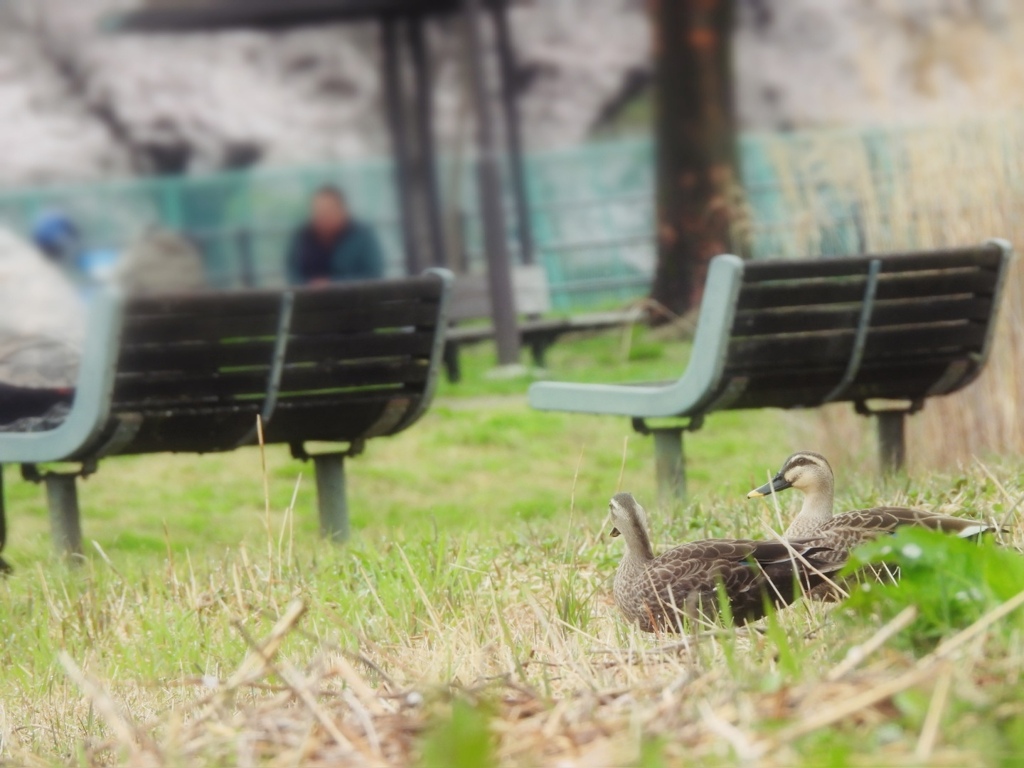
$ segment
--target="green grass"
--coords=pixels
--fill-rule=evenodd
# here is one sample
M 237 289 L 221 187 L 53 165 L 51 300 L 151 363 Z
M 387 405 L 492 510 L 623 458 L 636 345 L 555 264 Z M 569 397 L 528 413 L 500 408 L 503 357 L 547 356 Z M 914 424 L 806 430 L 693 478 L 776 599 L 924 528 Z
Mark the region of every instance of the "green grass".
M 874 585 L 868 584 L 856 591 L 849 602 L 849 608 L 858 615 L 890 621 L 901 611 L 912 605 L 917 618 L 904 640 L 917 649 L 930 650 L 952 631 L 962 630 L 1017 596 L 1024 588 L 1024 560 L 1018 553 L 995 546 L 988 537 L 979 542 L 963 540 L 924 529 L 906 529 L 885 540 L 872 542 L 861 548 L 856 559 L 846 569 L 851 572 L 866 564 L 884 564 L 898 567 L 901 577 L 898 584 Z M 1008 618 L 1005 627 L 1016 634 L 1024 630 L 1024 613 L 1017 613 Z
M 655 765 L 745 763 L 820 765 L 1005 763 L 1024 748 L 1020 615 L 1010 615 L 939 658 L 934 650 L 1020 589 L 1017 554 L 953 542 L 926 543 L 931 571 L 909 577 L 893 594 L 880 587 L 846 606 L 799 605 L 753 631 L 725 629 L 698 637 L 687 650 L 623 625 L 609 597 L 622 544 L 603 535 L 607 500 L 621 483 L 649 507 L 657 548 L 708 535 L 763 537 L 780 523 L 772 507 L 743 497 L 794 448 L 788 435 L 798 416 L 767 411 L 717 414 L 686 440 L 692 496 L 686 504 L 661 507 L 655 502 L 652 448 L 625 420 L 531 412 L 524 400 L 525 381 L 488 381 L 489 351 L 482 347 L 465 354 L 466 381 L 443 387 L 423 422 L 396 438 L 377 440 L 348 465 L 353 537 L 343 548 L 318 541 L 311 469 L 276 446 L 267 449 L 269 516 L 258 449 L 224 455 L 129 457 L 109 460 L 81 486 L 87 562 L 72 571 L 51 555 L 43 492 L 6 468 L 10 529 L 7 556 L 17 571 L 0 585 L 0 655 L 5 681 L 0 698 L 1 762 L 96 765 L 144 760 L 137 753 L 160 754 L 162 764 L 238 765 L 243 744 L 256 764 L 346 764 L 317 715 L 326 717 L 372 753 L 364 717 L 373 717 L 384 763 L 463 766 L 568 763 Z M 1008 459 L 989 468 L 998 484 L 980 468 L 920 477 L 881 490 L 870 476 L 853 476 L 841 485 L 839 504 L 848 508 L 904 500 L 979 516 L 1005 515 L 1022 493 L 1019 461 Z M 635 331 L 630 354 L 616 334 L 570 341 L 551 350 L 552 377 L 581 380 L 653 379 L 678 374 L 686 353 Z M 232 676 L 296 599 L 307 612 L 284 636 L 272 670 L 257 676 L 259 688 Z M 951 613 L 948 591 L 934 588 L 948 571 L 970 574 L 985 597 L 966 613 Z M 839 676 L 832 673 L 911 603 L 920 615 Z M 840 707 L 921 669 L 906 685 L 848 714 Z M 360 715 L 364 693 L 338 665 L 347 657 L 372 693 Z M 315 705 L 285 691 L 307 680 Z M 1021 526 L 1013 516 L 1007 541 L 1021 544 Z M 84 679 L 59 660 L 62 650 L 83 671 Z M 951 675 L 939 707 L 936 683 Z
M 659 381 L 677 378 L 683 371 L 690 352 L 689 345 L 684 343 L 663 344 L 644 326 L 636 325 L 605 333 L 565 337 L 549 349 L 547 355 L 548 371 L 533 371 L 534 377 L 591 383 L 606 383 L 614 381 Z M 485 345 L 465 347 L 461 358 L 464 380 L 457 384 L 442 381 L 439 391 L 440 396 L 458 398 L 503 395 L 522 395 L 528 379 L 497 380 L 488 377 L 496 362 L 492 347 Z M 529 354 L 524 349 L 523 360 L 529 360 Z
M 450 533 L 563 520 L 574 497 L 578 510 L 603 510 L 621 475 L 624 488 L 649 501 L 655 496 L 652 441 L 632 431 L 627 419 L 538 412 L 529 408 L 524 395 L 530 379 L 488 380 L 494 353 L 481 345 L 464 352 L 465 381 L 455 385 L 442 381 L 436 402 L 419 424 L 396 438 L 370 441 L 364 454 L 347 462 L 353 528 L 360 539 L 419 538 L 440 529 Z M 155 554 L 223 550 L 265 538 L 265 506 L 259 449 L 249 448 L 227 454 L 120 457 L 102 462 L 99 472 L 79 484 L 85 537 L 98 541 L 109 554 Z M 734 498 L 738 502 L 791 447 L 780 433 L 780 414 L 763 411 L 713 414 L 702 431 L 687 434 L 688 474 L 697 499 L 711 494 Z M 631 360 L 618 334 L 605 334 L 555 346 L 550 353 L 551 377 L 579 381 L 660 380 L 680 375 L 688 349 L 683 345 L 658 345 L 662 353 Z M 6 467 L 5 478 L 10 510 L 10 561 L 18 568 L 30 566 L 49 553 L 49 526 L 42 488 L 20 480 L 16 467 Z M 315 487 L 311 465 L 291 458 L 285 446 L 269 446 L 266 451 L 270 488 L 270 505 L 276 517 L 289 505 L 297 483 L 295 535 L 306 540 L 316 534 Z M 651 344 L 644 330 L 636 328 L 633 348 Z M 749 452 L 743 445 L 752 435 L 763 450 Z

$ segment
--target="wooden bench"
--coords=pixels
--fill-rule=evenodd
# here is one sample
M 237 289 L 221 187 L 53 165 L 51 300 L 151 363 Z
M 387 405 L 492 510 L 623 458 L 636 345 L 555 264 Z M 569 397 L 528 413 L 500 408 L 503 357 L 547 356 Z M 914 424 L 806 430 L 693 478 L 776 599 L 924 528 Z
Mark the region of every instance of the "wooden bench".
M 590 313 L 585 315 L 560 317 L 540 317 L 551 312 L 550 292 L 544 268 L 538 265 L 515 266 L 512 275 L 516 309 L 520 317 L 518 328 L 522 342 L 529 347 L 534 366 L 544 368 L 547 349 L 563 335 L 574 332 L 594 331 L 623 326 L 638 319 L 640 313 L 635 311 Z M 456 276 L 449 315 L 451 323 L 462 323 L 485 320 L 491 317 L 492 308 L 489 290 L 485 276 L 474 274 Z M 493 325 L 481 323 L 451 327 L 447 334 L 444 359 L 448 381 L 457 382 L 461 379 L 459 353 L 462 346 L 488 341 L 495 337 Z
M 341 284 L 315 289 L 267 290 L 125 299 L 105 294 L 94 299 L 74 400 L 69 415 L 58 427 L 42 432 L 0 432 L 0 464 L 21 463 L 25 477 L 45 483 L 56 544 L 62 551 L 82 552 L 76 478 L 94 472 L 100 459 L 117 454 L 226 451 L 258 443 L 257 420 L 261 418 L 264 443 L 287 443 L 295 457 L 314 460 L 321 532 L 330 539 L 343 540 L 349 533 L 343 459 L 361 452 L 367 439 L 395 434 L 411 426 L 426 410 L 432 398 L 443 349 L 451 274 L 438 269 L 416 278 Z M 41 471 L 37 465 L 46 462 L 77 462 L 80 466 L 71 472 Z M 306 450 L 311 441 L 344 444 L 314 455 Z
M 629 386 L 537 383 L 529 389 L 529 402 L 536 409 L 628 416 L 638 431 L 654 435 L 659 488 L 665 497 L 685 493 L 682 432 L 699 428 L 706 413 L 727 409 L 816 407 L 829 402 L 850 401 L 860 414 L 877 416 L 883 469 L 901 468 L 905 459 L 904 418 L 922 407 L 927 398 L 960 390 L 979 375 L 990 352 L 996 315 L 1012 252 L 1006 240 L 991 240 L 979 246 L 938 251 L 815 260 L 745 262 L 733 255 L 716 256 L 710 267 L 689 364 L 677 382 Z M 667 424 L 650 425 L 649 420 L 676 419 Z

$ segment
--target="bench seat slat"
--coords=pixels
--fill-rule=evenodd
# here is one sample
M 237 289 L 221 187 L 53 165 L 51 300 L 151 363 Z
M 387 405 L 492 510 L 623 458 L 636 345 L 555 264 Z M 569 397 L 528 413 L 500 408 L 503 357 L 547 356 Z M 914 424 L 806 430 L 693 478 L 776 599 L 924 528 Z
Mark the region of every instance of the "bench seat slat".
M 437 321 L 437 304 L 422 302 L 404 302 L 400 304 L 380 304 L 368 307 L 356 308 L 347 311 L 329 310 L 310 312 L 295 310 L 290 328 L 292 334 L 305 335 L 343 333 L 377 330 L 390 330 L 406 328 L 417 328 L 434 329 Z
M 743 279 L 745 283 L 806 278 L 810 274 L 820 277 L 836 277 L 866 274 L 870 261 L 877 259 L 882 259 L 881 274 L 903 273 L 971 267 L 995 270 L 999 268 L 1002 258 L 1002 250 L 995 243 L 981 246 L 949 249 L 937 252 L 896 253 L 812 260 L 754 261 L 746 264 Z
M 115 385 L 114 402 L 118 405 L 150 405 L 158 403 L 164 407 L 181 406 L 196 403 L 250 399 L 261 403 L 265 395 L 268 375 L 266 370 L 222 372 L 213 376 L 174 372 L 144 376 L 121 376 Z M 370 386 L 420 384 L 426 382 L 428 366 L 425 361 L 397 359 L 392 361 L 373 361 L 329 367 L 311 366 L 286 366 L 280 382 L 279 399 L 319 390 L 342 390 Z
M 759 338 L 741 338 L 730 343 L 727 371 L 750 371 L 769 366 L 792 365 L 791 376 L 798 380 L 805 368 L 830 364 L 845 365 L 851 353 L 855 335 L 852 331 L 829 333 L 811 333 Z M 975 351 L 980 352 L 986 337 L 986 327 L 978 324 L 964 323 L 953 325 L 871 330 L 867 336 L 863 357 L 864 362 L 893 358 L 918 357 L 927 358 L 945 351 L 955 351 L 962 355 Z
M 149 297 L 131 297 L 126 300 L 125 309 L 126 319 L 139 317 L 168 319 L 179 317 L 192 317 L 199 316 L 209 318 L 242 315 L 276 314 L 281 304 L 281 291 L 240 291 L 229 294 L 218 292 L 207 292 L 184 295 L 162 295 Z
M 809 331 L 849 329 L 857 327 L 861 311 L 860 305 L 850 305 L 785 308 L 774 310 L 750 310 L 738 312 L 732 330 L 733 337 L 768 335 Z M 992 303 L 991 298 L 953 297 L 951 298 L 898 300 L 877 302 L 872 312 L 870 327 L 877 327 L 966 320 L 985 322 L 991 313 Z
M 184 341 L 211 341 L 232 338 L 246 338 L 273 337 L 277 332 L 279 308 L 275 308 L 273 312 L 216 317 L 182 316 L 172 318 L 153 316 L 130 316 L 125 318 L 125 325 L 122 336 L 122 345 L 170 343 Z
M 204 371 L 214 372 L 236 366 L 269 365 L 273 355 L 274 340 L 267 339 L 232 343 L 210 342 L 188 342 L 172 344 L 133 345 L 122 349 L 118 365 L 119 372 Z M 432 332 L 372 333 L 326 334 L 311 336 L 294 336 L 289 339 L 287 349 L 287 360 L 292 363 L 342 359 L 358 359 L 408 355 L 415 356 L 429 355 L 433 341 Z
M 876 398 L 887 399 L 912 399 L 924 396 L 933 385 L 945 375 L 950 365 L 963 359 L 959 354 L 932 357 L 928 362 L 916 361 L 889 361 L 884 364 L 862 368 L 843 399 L 859 400 Z M 845 369 L 837 368 L 808 370 L 796 382 L 791 375 L 768 371 L 760 372 L 750 377 L 746 390 L 728 407 L 736 409 L 768 407 L 817 407 L 840 379 Z
M 741 310 L 765 309 L 798 306 L 815 306 L 839 303 L 861 302 L 867 278 L 844 278 L 840 280 L 816 279 L 787 281 L 773 284 L 758 284 L 745 286 L 739 297 L 737 308 Z M 969 269 L 929 272 L 918 274 L 882 275 L 878 281 L 875 300 L 909 299 L 919 297 L 994 295 L 999 273 L 994 271 Z
M 278 290 L 246 290 L 227 293 L 215 292 L 183 295 L 169 294 L 152 297 L 138 297 L 129 299 L 126 304 L 126 315 L 169 316 L 228 316 L 240 314 L 258 314 L 264 312 L 275 312 L 280 305 L 282 291 Z M 340 306 L 364 306 L 393 301 L 427 301 L 436 304 L 441 298 L 442 282 L 432 278 L 413 278 L 400 281 L 377 281 L 355 282 L 326 286 L 319 288 L 295 288 L 296 305 L 304 309 L 319 310 L 336 309 Z
M 120 415 L 137 414 L 156 420 L 163 420 L 184 417 L 228 418 L 241 415 L 251 423 L 262 407 L 262 403 L 254 400 L 184 404 L 171 411 L 152 402 L 140 403 L 117 403 L 113 413 Z M 275 411 L 275 416 L 297 409 L 314 410 L 327 414 L 340 407 L 347 408 L 354 406 L 373 407 L 391 402 L 397 397 L 418 398 L 419 394 L 407 392 L 396 395 L 395 389 L 365 389 L 347 393 L 342 404 L 334 394 L 312 395 L 302 398 L 295 398 L 279 403 Z
M 263 428 L 267 443 L 321 440 L 347 442 L 361 437 L 390 409 L 399 408 L 405 413 L 419 406 L 421 396 L 392 391 L 352 393 L 342 404 L 336 399 L 315 398 L 281 403 L 275 412 L 275 418 Z M 173 417 L 161 417 L 161 411 L 141 412 L 146 416 L 139 430 L 121 452 L 127 453 L 180 452 L 202 453 L 234 449 L 242 440 L 254 443 L 253 429 L 259 409 L 258 404 L 246 403 L 232 406 L 203 407 L 175 410 Z
M 581 315 L 520 321 L 517 327 L 521 338 L 529 342 L 536 339 L 552 339 L 564 334 L 576 332 L 589 332 L 622 327 L 639 320 L 640 316 L 635 310 L 621 312 L 598 312 Z M 493 325 L 464 325 L 450 328 L 445 338 L 450 342 L 463 343 L 477 342 L 495 338 L 495 331 Z
M 733 409 L 768 408 L 820 407 L 823 398 L 831 391 L 830 387 L 791 386 L 777 389 L 766 388 L 760 383 L 754 383 L 752 391 L 737 398 L 729 407 Z M 875 399 L 902 400 L 912 400 L 925 396 L 938 377 L 907 378 L 896 382 L 890 378 L 860 383 L 850 386 L 844 399 L 866 400 Z
M 220 341 L 226 339 L 270 338 L 276 335 L 278 326 L 278 309 L 271 314 L 238 315 L 208 318 L 197 316 L 186 316 L 170 318 L 153 316 L 136 316 L 127 318 L 123 341 L 127 345 L 168 343 L 190 341 Z M 388 328 L 417 327 L 432 328 L 437 322 L 437 304 L 415 301 L 399 303 L 361 306 L 311 312 L 293 310 L 291 330 L 294 334 L 308 334 L 370 331 Z
M 378 392 L 378 399 L 359 408 L 348 408 L 349 413 L 340 424 L 335 411 L 316 406 L 307 408 L 305 400 L 288 401 L 281 404 L 267 428 L 266 435 L 271 442 L 318 441 L 331 441 L 348 440 L 362 436 L 372 426 L 379 428 L 379 420 L 386 415 L 391 416 L 390 424 L 394 424 L 418 406 L 422 394 L 404 391 Z M 392 425 L 381 434 L 390 434 L 395 429 Z
M 441 299 L 443 290 L 441 281 L 427 277 L 420 277 L 400 281 L 376 281 L 354 282 L 317 288 L 295 289 L 295 306 L 301 311 L 335 311 L 341 306 L 373 306 L 387 303 L 413 301 L 427 303 L 435 307 Z
M 888 380 L 896 384 L 906 380 L 918 379 L 934 381 L 935 377 L 945 372 L 950 364 L 964 359 L 961 353 L 951 352 L 930 356 L 926 361 L 918 359 L 880 359 L 866 362 L 859 370 L 853 382 L 854 387 L 870 382 Z M 727 374 L 726 379 L 738 376 L 747 376 L 749 381 L 747 392 L 761 387 L 769 390 L 798 387 L 823 388 L 833 388 L 845 372 L 845 365 L 821 363 L 802 370 L 798 378 L 794 377 L 791 370 L 776 367 L 753 371 L 732 370 Z
M 309 393 L 324 390 L 340 390 L 370 386 L 393 385 L 403 387 L 414 386 L 419 387 L 426 382 L 429 368 L 426 360 L 400 359 L 393 361 L 370 362 L 326 368 L 315 366 L 286 368 L 282 376 L 279 399 L 305 396 Z

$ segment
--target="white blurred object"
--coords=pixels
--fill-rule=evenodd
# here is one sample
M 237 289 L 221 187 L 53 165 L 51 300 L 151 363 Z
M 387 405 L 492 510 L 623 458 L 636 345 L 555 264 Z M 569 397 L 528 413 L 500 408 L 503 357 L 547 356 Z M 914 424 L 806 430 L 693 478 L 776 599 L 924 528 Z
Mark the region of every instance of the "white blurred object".
M 0 228 L 0 383 L 24 388 L 63 389 L 75 387 L 83 346 L 88 290 L 76 285 L 67 274 L 33 246 L 5 229 Z M 130 245 L 103 282 L 117 284 L 126 294 L 141 295 L 202 290 L 205 286 L 202 259 L 195 247 L 183 237 L 170 232 L 154 230 L 145 234 Z
M 0 18 L 0 106 L 11 118 L 0 125 L 2 144 L 25 149 L 0 158 L 0 185 L 123 174 L 135 171 L 200 172 L 231 167 L 317 163 L 387 153 L 390 149 L 383 106 L 378 27 L 372 23 L 329 25 L 274 33 L 247 31 L 217 33 L 116 35 L 100 32 L 98 20 L 117 0 L 77 0 L 73 3 L 21 0 L 10 7 L 20 9 L 21 28 Z M 519 2 L 512 4 L 511 23 L 523 82 L 522 121 L 527 144 L 534 149 L 571 144 L 582 140 L 608 101 L 615 98 L 629 72 L 649 66 L 650 35 L 645 14 L 634 0 L 558 0 L 554 2 Z M 428 26 L 433 68 L 438 140 L 442 150 L 465 145 L 472 136 L 465 81 L 462 25 L 457 18 Z
M 0 0 L 0 147 L 0 185 L 97 178 L 150 170 L 194 172 L 231 167 L 320 163 L 389 151 L 379 68 L 379 34 L 374 24 L 330 25 L 273 33 L 112 35 L 99 31 L 98 18 L 123 0 Z M 1024 3 L 1007 0 L 832 0 L 738 0 L 734 42 L 736 99 L 742 127 L 753 130 L 929 120 L 1024 107 L 1024 59 L 1018 53 L 1024 40 Z M 511 25 L 517 52 L 523 129 L 529 149 L 544 149 L 582 141 L 608 105 L 616 102 L 631 74 L 650 72 L 652 36 L 645 2 L 637 0 L 517 0 L 511 4 Z M 438 139 L 443 153 L 472 144 L 471 114 L 466 97 L 461 24 L 453 19 L 430 27 Z
M 171 231 L 154 229 L 147 232 L 130 244 L 119 260 L 114 278 L 117 283 L 126 294 L 137 295 L 151 295 L 165 293 L 188 293 L 203 290 L 206 286 L 202 257 L 194 245 L 184 237 Z
M 59 389 L 74 387 L 83 345 L 86 308 L 84 299 L 65 273 L 31 245 L 5 229 L 0 228 L 0 383 L 27 388 Z

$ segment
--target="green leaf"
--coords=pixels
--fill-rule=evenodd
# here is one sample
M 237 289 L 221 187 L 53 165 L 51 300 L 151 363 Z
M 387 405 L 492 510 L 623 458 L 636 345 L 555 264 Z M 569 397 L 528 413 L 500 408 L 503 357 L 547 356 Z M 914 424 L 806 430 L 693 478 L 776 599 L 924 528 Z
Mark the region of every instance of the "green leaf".
M 854 551 L 845 573 L 849 575 L 867 566 L 885 565 L 899 568 L 900 578 L 898 584 L 885 584 L 867 579 L 853 591 L 847 606 L 858 616 L 879 616 L 886 621 L 909 605 L 917 606 L 918 616 L 906 635 L 915 647 L 931 646 L 940 638 L 966 627 L 994 608 L 1024 590 L 1024 559 L 1016 552 L 999 547 L 991 541 L 974 542 L 927 529 L 906 527 L 895 534 L 866 544 Z M 1015 612 L 1004 620 L 1006 626 L 1024 627 L 1024 612 Z
M 423 768 L 489 768 L 496 764 L 492 736 L 489 730 L 489 718 L 486 712 L 463 701 L 455 701 L 450 717 L 436 725 L 426 736 L 419 765 Z

